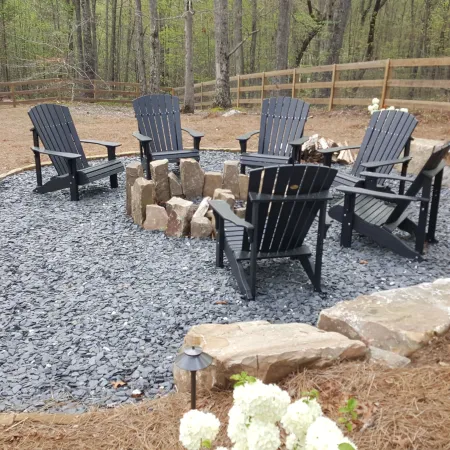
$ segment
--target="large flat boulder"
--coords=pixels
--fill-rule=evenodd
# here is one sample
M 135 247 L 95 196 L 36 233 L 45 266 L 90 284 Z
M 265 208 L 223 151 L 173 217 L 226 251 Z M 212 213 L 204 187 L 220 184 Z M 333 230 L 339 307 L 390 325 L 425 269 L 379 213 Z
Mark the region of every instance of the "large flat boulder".
M 197 374 L 200 388 L 207 389 L 214 387 L 228 387 L 231 375 L 244 371 L 266 382 L 275 382 L 304 367 L 326 367 L 339 360 L 360 358 L 365 356 L 367 349 L 362 342 L 351 340 L 337 333 L 321 331 L 310 325 L 298 323 L 284 324 L 271 324 L 266 321 L 231 323 L 229 324 L 205 324 L 192 327 L 185 338 L 185 345 L 201 346 L 205 352 L 213 356 L 213 362 L 211 366 Z M 189 374 L 174 366 L 175 382 L 179 390 L 185 392 L 189 391 L 190 381 Z
M 181 159 L 180 164 L 180 173 L 183 192 L 187 199 L 193 199 L 197 197 L 201 197 L 203 193 L 204 179 L 204 172 L 201 168 L 199 162 L 193 159 L 187 158 L 189 159 Z
M 399 354 L 403 356 L 408 356 L 428 343 L 433 336 L 445 334 L 450 328 L 450 278 L 438 280 L 432 283 L 425 283 L 410 287 L 379 292 L 369 295 L 362 295 L 353 300 L 339 303 L 332 307 L 324 310 L 320 314 L 318 326 L 321 330 L 338 332 L 352 339 L 360 340 L 368 345 Z
M 164 203 L 171 199 L 171 194 L 169 180 L 168 161 L 169 160 L 166 159 L 162 160 L 158 160 L 150 162 L 151 177 L 155 184 L 156 190 L 156 197 L 158 203 Z

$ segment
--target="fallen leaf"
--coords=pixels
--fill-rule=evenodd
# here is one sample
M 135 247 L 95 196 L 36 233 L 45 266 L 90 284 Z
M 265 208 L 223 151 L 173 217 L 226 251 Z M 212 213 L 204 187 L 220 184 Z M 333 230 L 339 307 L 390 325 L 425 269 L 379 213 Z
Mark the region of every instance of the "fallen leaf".
M 368 261 L 364 260 L 360 260 L 359 263 L 365 265 L 369 264 L 368 263 Z
M 217 301 L 213 304 L 218 305 L 227 305 L 228 303 L 228 302 L 224 300 L 222 301 Z
M 111 383 L 114 388 L 114 389 L 118 389 L 118 388 L 126 385 L 127 383 L 122 380 L 118 380 L 114 381 L 111 381 Z
M 132 391 L 131 397 L 134 398 L 141 398 L 143 396 L 143 392 L 141 390 L 137 389 L 136 389 Z

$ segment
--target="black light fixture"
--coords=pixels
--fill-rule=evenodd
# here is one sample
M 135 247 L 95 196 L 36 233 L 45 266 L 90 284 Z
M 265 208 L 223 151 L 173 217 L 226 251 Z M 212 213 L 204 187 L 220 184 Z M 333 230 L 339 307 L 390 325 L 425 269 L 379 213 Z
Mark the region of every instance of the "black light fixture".
M 191 372 L 191 409 L 196 409 L 196 372 L 204 369 L 210 366 L 212 362 L 213 358 L 208 354 L 203 352 L 201 347 L 190 346 L 185 348 L 184 352 L 180 354 L 176 357 L 175 362 L 176 366 L 183 370 Z

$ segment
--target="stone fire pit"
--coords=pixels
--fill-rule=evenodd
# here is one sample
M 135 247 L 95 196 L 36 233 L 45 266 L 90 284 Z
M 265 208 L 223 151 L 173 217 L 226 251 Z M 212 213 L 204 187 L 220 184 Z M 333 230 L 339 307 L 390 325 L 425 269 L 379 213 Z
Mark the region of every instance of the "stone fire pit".
M 150 165 L 152 180 L 146 180 L 143 176 L 143 171 L 140 163 L 132 163 L 126 167 L 126 191 L 127 195 L 126 208 L 127 214 L 131 215 L 134 222 L 147 230 L 156 230 L 163 231 L 169 236 L 177 237 L 188 236 L 195 238 L 208 238 L 215 235 L 214 215 L 209 207 L 209 200 L 217 199 L 226 201 L 239 217 L 245 217 L 245 207 L 243 202 L 247 200 L 248 186 L 248 175 L 239 174 L 239 162 L 235 160 L 224 161 L 223 172 L 204 172 L 199 163 L 193 159 L 183 159 L 180 163 L 179 175 L 169 170 L 169 160 L 153 161 Z

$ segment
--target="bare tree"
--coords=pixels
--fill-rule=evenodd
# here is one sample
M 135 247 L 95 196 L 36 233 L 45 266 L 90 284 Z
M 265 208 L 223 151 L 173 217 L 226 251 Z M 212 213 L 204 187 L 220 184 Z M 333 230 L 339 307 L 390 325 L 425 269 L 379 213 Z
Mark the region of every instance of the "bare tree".
M 215 59 L 216 75 L 215 94 L 213 104 L 216 107 L 227 108 L 231 107 L 231 97 L 229 75 L 228 33 L 228 0 L 214 0 L 214 13 L 215 35 Z
M 329 32 L 326 43 L 326 57 L 325 64 L 337 64 L 339 61 L 340 51 L 343 45 L 343 40 L 351 6 L 351 0 L 335 0 L 329 2 L 328 11 L 329 16 L 328 28 Z
M 78 60 L 78 66 L 83 68 L 84 64 L 83 45 L 82 25 L 81 12 L 81 5 L 80 0 L 72 0 L 74 1 L 76 21 L 77 48 Z
M 288 68 L 288 52 L 289 44 L 290 24 L 290 20 L 292 5 L 292 0 L 279 0 L 279 8 L 278 25 L 276 43 L 276 70 L 282 70 Z
M 144 42 L 144 36 L 142 14 L 142 9 L 141 0 L 135 0 L 136 31 L 136 58 L 138 73 L 138 81 L 140 85 L 140 91 L 142 95 L 147 93 L 147 81 L 145 65 Z
M 92 37 L 91 20 L 91 13 L 90 0 L 82 0 L 82 15 L 83 19 L 82 23 L 83 37 L 84 63 L 84 74 L 87 79 L 91 80 L 95 79 L 95 60 Z
M 369 26 L 369 30 L 366 49 L 365 56 L 364 60 L 368 61 L 373 59 L 374 49 L 375 32 L 378 13 L 383 7 L 386 4 L 387 0 L 376 0 L 375 2 L 374 9 L 373 9 Z
M 234 45 L 237 46 L 243 40 L 242 27 L 242 0 L 234 0 L 233 12 L 234 14 Z M 244 73 L 244 56 L 243 47 L 242 45 L 235 51 L 235 71 L 236 75 Z
M 257 29 L 257 0 L 251 0 L 252 8 L 252 33 L 250 49 L 250 62 L 249 73 L 256 73 L 256 57 L 257 35 L 256 33 Z
M 111 81 L 116 81 L 116 76 L 115 72 L 117 55 L 116 48 L 116 29 L 117 7 L 117 0 L 112 0 L 112 6 L 111 15 L 112 19 L 111 22 L 111 37 L 110 44 L 109 67 L 109 76 Z
M 183 111 L 186 113 L 190 113 L 194 112 L 195 103 L 194 100 L 194 84 L 193 61 L 193 18 L 194 12 L 192 8 L 192 0 L 185 0 L 185 10 L 184 14 L 185 24 L 185 86 L 184 107 Z
M 152 94 L 160 91 L 160 53 L 159 30 L 158 17 L 157 4 L 157 0 L 149 0 L 150 22 L 150 73 L 149 90 Z

